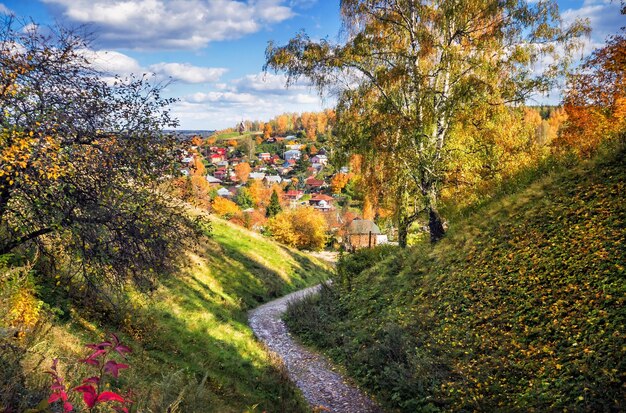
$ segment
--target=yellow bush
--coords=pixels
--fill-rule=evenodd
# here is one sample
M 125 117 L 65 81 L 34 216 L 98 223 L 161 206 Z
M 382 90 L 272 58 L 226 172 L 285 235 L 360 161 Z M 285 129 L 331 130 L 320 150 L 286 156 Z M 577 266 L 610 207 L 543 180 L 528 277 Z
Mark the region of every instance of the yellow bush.
M 327 240 L 327 234 L 328 224 L 322 213 L 309 207 L 281 212 L 277 215 L 268 221 L 268 227 L 274 239 L 288 245 L 299 249 L 318 250 L 323 248 Z

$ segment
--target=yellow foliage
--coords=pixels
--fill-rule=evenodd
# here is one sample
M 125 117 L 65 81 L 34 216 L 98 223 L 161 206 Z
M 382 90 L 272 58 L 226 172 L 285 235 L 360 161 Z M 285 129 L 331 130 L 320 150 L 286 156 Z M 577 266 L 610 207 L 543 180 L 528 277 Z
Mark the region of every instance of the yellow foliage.
M 213 212 L 219 216 L 227 219 L 237 214 L 240 210 L 236 203 L 225 198 L 217 196 L 214 200 L 212 206 Z
M 271 233 L 274 239 L 285 244 L 299 249 L 316 250 L 322 249 L 326 243 L 327 239 L 327 235 L 328 225 L 323 213 L 309 207 L 305 207 L 281 212 L 273 218 L 269 220 L 267 226 Z

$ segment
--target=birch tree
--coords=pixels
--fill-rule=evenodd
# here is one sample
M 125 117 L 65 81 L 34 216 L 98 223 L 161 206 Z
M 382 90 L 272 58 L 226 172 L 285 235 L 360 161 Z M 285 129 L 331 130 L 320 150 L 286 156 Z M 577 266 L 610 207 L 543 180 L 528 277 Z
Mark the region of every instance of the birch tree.
M 436 243 L 446 232 L 437 206 L 448 154 L 447 141 L 457 115 L 478 105 L 510 105 L 520 103 L 533 93 L 549 90 L 567 65 L 581 35 L 588 30 L 579 20 L 565 28 L 555 1 L 471 0 L 341 0 L 340 10 L 344 26 L 345 40 L 337 44 L 325 40 L 315 41 L 302 32 L 281 47 L 270 42 L 266 51 L 266 68 L 287 73 L 288 85 L 303 77 L 310 79 L 321 92 L 336 93 L 338 97 L 336 145 L 338 152 L 363 154 L 365 170 L 383 185 L 381 189 L 393 205 L 400 244 L 405 247 L 408 229 L 421 216 L 427 217 L 431 240 Z

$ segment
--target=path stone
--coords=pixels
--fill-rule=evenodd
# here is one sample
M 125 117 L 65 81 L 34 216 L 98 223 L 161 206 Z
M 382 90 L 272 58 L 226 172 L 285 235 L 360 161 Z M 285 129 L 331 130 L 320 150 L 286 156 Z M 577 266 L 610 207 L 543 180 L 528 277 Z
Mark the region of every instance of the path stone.
M 296 301 L 319 291 L 320 284 L 288 295 L 263 305 L 249 312 L 249 323 L 256 336 L 267 345 L 269 349 L 278 355 L 283 361 L 291 378 L 301 390 L 307 401 L 314 407 L 321 407 L 332 413 L 379 413 L 383 411 L 355 387 L 346 383 L 346 379 L 332 369 L 331 363 L 323 356 L 305 348 L 293 340 L 281 318 L 290 301 Z

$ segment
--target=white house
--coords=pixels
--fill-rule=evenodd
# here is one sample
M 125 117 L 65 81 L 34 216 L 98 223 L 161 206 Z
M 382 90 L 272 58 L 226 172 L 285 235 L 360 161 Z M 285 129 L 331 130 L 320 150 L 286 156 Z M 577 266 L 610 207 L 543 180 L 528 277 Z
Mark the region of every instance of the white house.
M 282 182 L 282 178 L 278 175 L 266 175 L 264 179 L 266 185 L 270 186 L 275 183 L 278 184 L 279 184 Z
M 249 179 L 252 179 L 263 180 L 266 175 L 265 173 L 257 172 L 253 172 L 249 174 Z
M 223 181 L 211 175 L 207 175 L 206 178 L 209 184 L 221 184 L 222 182 Z
M 228 198 L 232 197 L 232 195 L 230 191 L 228 189 L 224 188 L 219 188 L 221 189 L 217 190 L 217 195 L 221 197 Z

